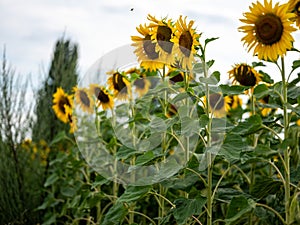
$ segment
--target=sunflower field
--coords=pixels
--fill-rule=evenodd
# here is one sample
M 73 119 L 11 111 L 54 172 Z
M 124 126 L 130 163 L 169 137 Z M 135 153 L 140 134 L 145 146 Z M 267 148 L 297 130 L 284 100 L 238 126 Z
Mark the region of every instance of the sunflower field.
M 69 224 L 80 225 L 143 224 L 160 225 L 167 224 L 190 225 L 236 225 L 240 224 L 259 225 L 295 225 L 300 223 L 300 60 L 299 42 L 293 36 L 300 28 L 300 0 L 290 0 L 285 3 L 275 3 L 269 0 L 255 2 L 242 14 L 238 30 L 243 36 L 241 41 L 249 53 L 253 55 L 253 62 L 240 62 L 229 65 L 227 74 L 222 74 L 213 67 L 215 60 L 207 57 L 211 45 L 218 41 L 218 37 L 205 38 L 205 34 L 196 29 L 196 22 L 183 15 L 178 18 L 147 16 L 148 23 L 136 25 L 137 34 L 132 34 L 130 44 L 116 49 L 105 55 L 93 65 L 80 82 L 70 90 L 58 87 L 52 97 L 52 109 L 59 121 L 68 126 L 69 132 L 59 132 L 50 143 L 25 141 L 20 146 L 33 163 L 39 162 L 38 172 L 46 174 L 41 190 L 42 201 L 34 210 L 42 219 L 37 224 Z

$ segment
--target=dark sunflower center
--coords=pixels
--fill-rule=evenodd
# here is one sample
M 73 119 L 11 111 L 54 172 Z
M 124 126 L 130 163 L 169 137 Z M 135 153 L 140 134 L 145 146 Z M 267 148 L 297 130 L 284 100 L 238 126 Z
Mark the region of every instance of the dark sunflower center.
M 295 7 L 295 9 L 294 9 L 296 14 L 299 16 L 300 16 L 300 2 L 299 0 Z
M 159 55 L 158 54 L 155 50 L 155 42 L 154 44 L 151 40 L 151 36 L 150 35 L 146 35 L 148 36 L 145 36 L 143 43 L 143 48 L 146 55 L 152 60 L 157 59 Z
M 157 34 L 156 37 L 158 41 L 158 44 L 165 52 L 170 53 L 171 53 L 173 45 L 173 44 L 170 40 L 172 36 L 172 30 L 167 26 L 159 26 L 157 30 Z
M 65 109 L 65 105 L 70 106 L 70 103 L 68 98 L 64 96 L 60 99 L 60 100 L 58 104 L 60 111 L 64 113 L 65 114 L 66 113 Z
M 73 123 L 72 116 L 73 115 L 68 114 L 68 119 L 70 123 Z
M 98 87 L 94 87 L 94 95 L 97 99 L 99 92 L 100 94 L 101 89 Z
M 140 79 L 136 79 L 134 82 L 134 85 L 139 89 L 144 89 L 145 87 L 145 82 L 143 78 L 138 78 Z
M 224 104 L 224 99 L 221 95 L 217 93 L 212 93 L 214 94 L 210 94 L 209 99 L 209 101 L 210 107 L 216 110 L 219 110 L 223 108 L 225 103 Z
M 109 96 L 102 90 L 101 89 L 98 93 L 97 98 L 100 102 L 104 103 L 108 103 L 109 101 Z
M 174 76 L 171 78 L 170 79 L 171 81 L 175 83 L 184 81 L 183 77 L 181 73 L 178 73 L 178 74 Z
M 182 53 L 187 57 L 189 57 L 192 49 L 193 41 L 192 35 L 191 35 L 189 31 L 186 31 L 180 35 L 179 42 L 179 47 Z
M 236 68 L 234 72 L 235 78 L 241 85 L 246 86 L 255 86 L 257 82 L 257 79 L 253 71 L 252 72 L 252 68 L 246 65 L 241 65 L 237 68 Z
M 267 95 L 265 96 L 261 99 L 263 103 L 268 104 L 269 102 L 270 97 L 271 96 Z
M 90 100 L 86 92 L 81 90 L 81 91 L 79 92 L 80 100 L 85 106 L 89 107 L 90 105 Z
M 126 84 L 124 83 L 123 78 L 121 75 L 118 75 L 117 79 L 118 89 L 120 91 L 124 88 L 126 88 Z
M 277 16 L 273 14 L 267 14 L 259 17 L 255 23 L 255 28 L 256 36 L 259 42 L 266 45 L 271 45 L 278 42 L 281 39 L 283 31 L 283 27 L 281 19 Z

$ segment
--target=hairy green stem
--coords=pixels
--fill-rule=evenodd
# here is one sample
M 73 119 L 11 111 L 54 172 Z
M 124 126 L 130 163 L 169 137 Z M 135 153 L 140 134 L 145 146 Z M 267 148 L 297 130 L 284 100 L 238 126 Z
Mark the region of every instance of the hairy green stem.
M 213 163 L 211 151 L 206 153 L 207 165 L 207 225 L 212 225 L 212 202 L 213 204 L 212 195 L 212 175 L 213 167 L 212 165 Z M 207 148 L 211 147 L 211 135 L 212 117 L 210 114 L 210 105 L 209 98 L 210 94 L 209 85 L 205 83 L 206 97 L 206 103 L 205 101 L 206 109 L 206 113 L 209 119 L 209 121 L 207 127 Z M 202 58 L 202 64 L 205 78 L 208 78 L 208 70 L 205 58 L 205 52 L 203 49 L 201 60 Z
M 286 225 L 290 225 L 290 209 L 289 211 L 290 205 L 290 160 L 289 149 L 287 146 L 284 150 L 284 154 L 285 174 L 285 181 L 284 185 L 285 191 L 285 219 Z M 289 121 L 287 109 L 287 102 L 288 104 L 287 97 L 287 85 L 285 75 L 285 66 L 284 59 L 285 58 L 281 57 L 281 65 L 282 85 L 282 90 L 283 100 L 282 105 L 283 103 L 283 116 L 284 136 L 285 141 L 288 137 L 289 125 Z

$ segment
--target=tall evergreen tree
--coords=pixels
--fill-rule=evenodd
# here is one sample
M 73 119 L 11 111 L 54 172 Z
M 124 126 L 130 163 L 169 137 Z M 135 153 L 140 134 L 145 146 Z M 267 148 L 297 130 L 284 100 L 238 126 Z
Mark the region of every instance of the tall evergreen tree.
M 56 42 L 48 75 L 46 79 L 43 82 L 42 88 L 38 91 L 37 95 L 36 114 L 36 121 L 33 127 L 32 137 L 33 141 L 43 139 L 48 142 L 50 142 L 56 136 L 58 132 L 64 130 L 67 132 L 69 131 L 68 125 L 64 124 L 57 119 L 52 108 L 52 103 L 53 95 L 58 87 L 62 87 L 68 94 L 77 83 L 78 76 L 77 71 L 78 50 L 78 46 L 69 40 L 65 40 L 63 36 Z

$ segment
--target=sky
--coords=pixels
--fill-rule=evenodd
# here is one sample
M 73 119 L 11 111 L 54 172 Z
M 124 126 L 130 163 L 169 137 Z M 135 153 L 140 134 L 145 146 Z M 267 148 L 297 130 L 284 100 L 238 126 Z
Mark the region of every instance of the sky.
M 79 46 L 78 72 L 82 78 L 90 67 L 102 56 L 115 49 L 131 43 L 130 37 L 138 34 L 136 27 L 147 22 L 147 17 L 149 13 L 157 18 L 167 17 L 176 20 L 180 15 L 187 16 L 187 20 L 195 20 L 195 27 L 202 35 L 200 41 L 206 38 L 219 37 L 217 41 L 213 42 L 208 48 L 208 59 L 216 59 L 213 69 L 221 72 L 222 80 L 227 79 L 227 72 L 236 63 L 258 61 L 246 49 L 240 40 L 244 36 L 236 29 L 243 24 L 238 20 L 243 17 L 242 13 L 248 11 L 251 0 L 179 0 L 105 0 L 86 0 L 82 1 L 68 0 L 0 0 L 0 49 L 1 55 L 5 44 L 7 60 L 17 73 L 31 78 L 35 87 L 38 87 L 46 76 L 51 60 L 55 42 L 63 35 Z M 298 32 L 296 39 L 300 37 Z

